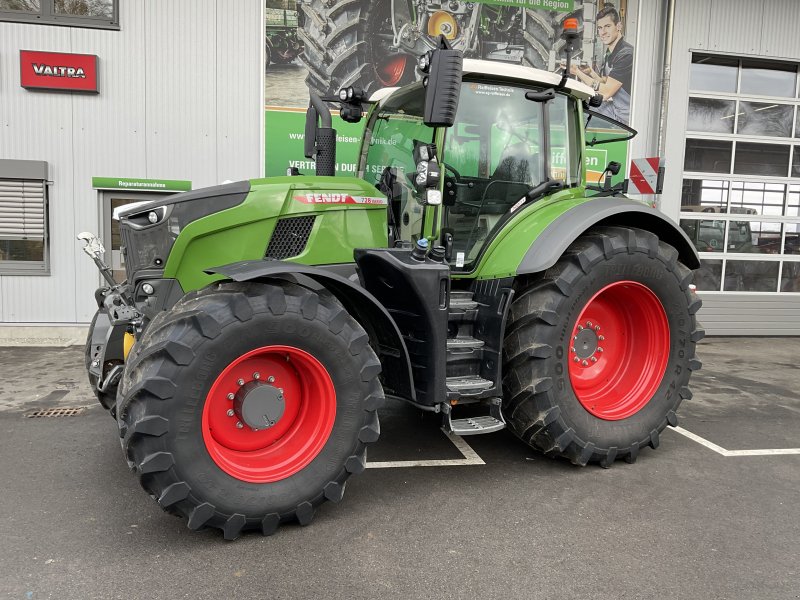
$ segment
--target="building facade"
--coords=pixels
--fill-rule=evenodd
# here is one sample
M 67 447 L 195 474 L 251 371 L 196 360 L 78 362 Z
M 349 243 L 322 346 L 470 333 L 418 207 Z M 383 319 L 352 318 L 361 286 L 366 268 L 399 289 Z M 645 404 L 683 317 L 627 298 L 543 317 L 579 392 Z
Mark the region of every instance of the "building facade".
M 0 295 L 0 337 L 80 337 L 94 311 L 92 292 L 99 282 L 95 267 L 82 253 L 74 234 L 86 230 L 100 233 L 109 248 L 108 259 L 119 269 L 118 245 L 111 216 L 114 206 L 164 193 L 263 175 L 270 150 L 270 127 L 264 135 L 265 104 L 275 104 L 268 75 L 265 83 L 265 48 L 269 48 L 274 69 L 280 56 L 297 69 L 310 68 L 295 44 L 309 43 L 284 11 L 279 22 L 264 0 L 155 0 L 82 2 L 72 15 L 61 0 L 0 0 Z M 703 263 L 696 280 L 704 305 L 699 316 L 711 335 L 800 335 L 800 40 L 800 4 L 795 0 L 615 0 L 570 0 L 563 3 L 581 14 L 585 46 L 602 49 L 596 16 L 608 5 L 615 5 L 623 15 L 625 33 L 635 46 L 629 120 L 639 134 L 628 146 L 628 158 L 662 156 L 666 169 L 660 209 L 683 227 L 700 252 Z M 24 80 L 23 66 L 35 64 L 41 78 L 77 79 L 65 70 L 82 63 L 58 64 L 58 55 L 27 55 L 24 51 L 70 54 L 66 61 L 85 60 L 96 68 L 96 91 L 39 90 Z M 283 2 L 280 9 L 303 9 L 303 3 Z
M 261 2 L 212 0 L 109 0 L 73 3 L 96 16 L 57 14 L 70 4 L 52 0 L 2 0 L 0 8 L 0 96 L 0 325 L 6 337 L 80 339 L 96 308 L 92 295 L 99 282 L 97 269 L 81 250 L 75 235 L 83 230 L 103 234 L 112 259 L 119 260 L 110 240 L 112 207 L 124 202 L 143 200 L 174 189 L 197 188 L 260 175 L 263 162 L 262 57 L 263 35 Z M 38 70 L 72 64 L 75 55 L 96 56 L 96 93 L 22 87 L 22 50 L 61 54 L 34 56 Z M 61 86 L 62 80 L 44 84 Z

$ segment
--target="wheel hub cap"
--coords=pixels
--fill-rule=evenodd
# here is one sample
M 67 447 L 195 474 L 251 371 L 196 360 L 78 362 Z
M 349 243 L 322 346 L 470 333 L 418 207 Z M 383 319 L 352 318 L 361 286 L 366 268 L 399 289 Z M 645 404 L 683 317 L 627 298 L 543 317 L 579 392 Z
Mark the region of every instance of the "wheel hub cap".
M 240 421 L 254 430 L 267 429 L 277 424 L 285 410 L 285 402 L 282 390 L 271 385 L 258 381 L 253 381 L 244 385 L 235 395 L 233 406 L 234 412 Z

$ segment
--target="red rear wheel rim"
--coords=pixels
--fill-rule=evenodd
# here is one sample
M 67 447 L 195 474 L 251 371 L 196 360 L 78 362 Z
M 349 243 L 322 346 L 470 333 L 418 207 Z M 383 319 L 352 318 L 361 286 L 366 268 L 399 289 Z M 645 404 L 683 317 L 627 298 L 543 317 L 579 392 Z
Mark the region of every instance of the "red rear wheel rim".
M 569 358 L 569 376 L 575 394 L 583 407 L 594 416 L 606 420 L 620 420 L 632 416 L 644 407 L 654 395 L 663 379 L 669 356 L 670 342 L 669 323 L 663 307 L 657 296 L 645 285 L 631 281 L 621 281 L 607 285 L 592 297 L 581 312 L 573 329 Z
M 324 366 L 308 352 L 291 346 L 266 346 L 251 351 L 235 359 L 222 371 L 213 384 L 207 396 L 202 415 L 202 433 L 205 446 L 212 459 L 223 471 L 240 480 L 255 483 L 275 482 L 290 477 L 304 468 L 320 453 L 332 431 L 336 414 L 336 394 L 331 378 Z M 268 394 L 282 393 L 282 413 L 271 426 L 255 429 L 244 423 L 240 414 L 234 411 L 237 395 L 255 387 Z
M 387 86 L 395 86 L 401 81 L 406 69 L 409 57 L 406 55 L 398 55 L 382 63 L 377 70 L 378 77 L 382 85 Z

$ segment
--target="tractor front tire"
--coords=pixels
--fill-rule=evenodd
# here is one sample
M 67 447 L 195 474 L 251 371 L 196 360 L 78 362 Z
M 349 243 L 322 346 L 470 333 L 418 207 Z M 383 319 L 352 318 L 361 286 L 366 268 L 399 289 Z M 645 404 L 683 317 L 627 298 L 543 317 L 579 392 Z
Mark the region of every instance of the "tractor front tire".
M 688 385 L 691 372 L 702 366 L 695 355 L 695 344 L 704 336 L 695 319 L 701 303 L 690 288 L 693 273 L 678 261 L 678 252 L 651 233 L 634 228 L 598 227 L 579 237 L 552 268 L 519 288 L 511 309 L 504 347 L 504 411 L 511 430 L 527 444 L 549 455 L 564 457 L 579 466 L 594 461 L 607 468 L 618 458 L 633 463 L 644 446 L 658 447 L 660 434 L 667 425 L 677 425 L 676 411 L 682 400 L 692 398 Z
M 341 501 L 348 477 L 365 469 L 366 445 L 377 440 L 380 432 L 377 411 L 385 399 L 378 378 L 381 367 L 364 330 L 331 295 L 284 281 L 268 283 L 219 283 L 187 296 L 161 318 L 152 322 L 125 369 L 117 405 L 122 444 L 129 466 L 138 475 L 141 485 L 166 511 L 184 517 L 192 530 L 207 527 L 222 529 L 225 539 L 235 539 L 245 530 L 257 530 L 269 536 L 282 522 L 297 520 L 303 526 L 310 522 L 317 507 L 326 500 Z

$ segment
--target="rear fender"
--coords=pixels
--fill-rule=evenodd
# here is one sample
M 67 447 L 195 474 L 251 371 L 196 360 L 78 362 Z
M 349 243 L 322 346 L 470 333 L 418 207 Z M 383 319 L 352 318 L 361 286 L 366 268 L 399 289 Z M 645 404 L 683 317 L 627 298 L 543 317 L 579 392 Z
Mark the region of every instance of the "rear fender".
M 575 206 L 558 217 L 535 239 L 521 261 L 517 270 L 517 275 L 541 272 L 553 266 L 574 240 L 594 226 L 617 226 L 634 227 L 648 231 L 658 236 L 661 241 L 671 245 L 678 251 L 680 261 L 690 269 L 697 269 L 700 265 L 699 256 L 693 244 L 683 230 L 673 221 L 658 211 L 644 204 L 624 198 L 609 198 L 594 199 Z
M 393 319 L 373 295 L 352 281 L 336 274 L 332 270 L 275 260 L 265 261 L 242 261 L 206 270 L 206 273 L 220 275 L 237 282 L 277 279 L 287 276 L 300 276 L 307 277 L 323 287 L 335 296 L 344 307 L 368 333 L 373 346 L 382 363 L 384 381 L 390 392 L 400 397 L 416 401 L 409 356 L 405 343 Z

